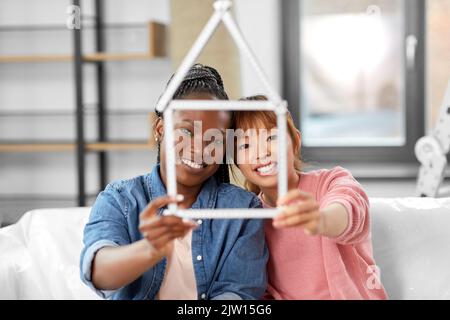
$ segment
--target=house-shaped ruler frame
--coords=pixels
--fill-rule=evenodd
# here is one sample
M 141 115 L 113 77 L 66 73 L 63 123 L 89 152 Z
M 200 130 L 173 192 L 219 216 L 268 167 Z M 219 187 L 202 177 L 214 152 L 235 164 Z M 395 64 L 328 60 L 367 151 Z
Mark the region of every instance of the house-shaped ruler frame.
M 228 110 L 232 111 L 243 110 L 256 110 L 274 111 L 277 117 L 278 141 L 278 196 L 281 197 L 287 193 L 287 165 L 286 124 L 287 104 L 270 85 L 265 74 L 238 27 L 230 12 L 232 2 L 228 0 L 216 0 L 213 4 L 214 12 L 185 57 L 160 99 L 156 108 L 159 112 L 163 112 L 164 120 L 164 140 L 166 152 L 167 188 L 168 195 L 177 196 L 176 171 L 176 163 L 174 141 L 173 111 L 178 110 L 199 110 L 203 111 L 220 110 Z M 246 57 L 267 91 L 269 101 L 224 101 L 216 100 L 212 101 L 196 100 L 172 100 L 173 95 L 221 22 L 225 25 L 238 48 L 242 56 Z M 250 209 L 246 208 L 238 209 L 179 209 L 176 204 L 170 204 L 163 214 L 170 214 L 189 219 L 219 219 L 242 218 L 251 219 L 272 218 L 278 213 L 280 209 Z

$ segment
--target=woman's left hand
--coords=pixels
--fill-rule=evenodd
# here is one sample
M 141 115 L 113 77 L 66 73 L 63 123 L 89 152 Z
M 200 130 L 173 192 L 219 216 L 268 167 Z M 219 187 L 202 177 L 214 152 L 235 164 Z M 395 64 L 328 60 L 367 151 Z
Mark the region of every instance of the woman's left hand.
M 323 228 L 322 216 L 319 209 L 319 205 L 313 195 L 297 189 L 290 191 L 283 197 L 277 201 L 277 206 L 282 209 L 282 212 L 275 217 L 273 221 L 273 226 L 277 228 L 298 227 L 303 227 L 306 234 L 315 235 L 320 234 Z

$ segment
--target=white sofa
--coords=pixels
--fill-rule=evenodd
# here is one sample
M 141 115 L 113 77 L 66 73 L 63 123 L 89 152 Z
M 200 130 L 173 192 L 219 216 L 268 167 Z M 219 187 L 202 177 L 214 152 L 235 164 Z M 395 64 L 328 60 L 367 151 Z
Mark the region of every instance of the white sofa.
M 386 199 L 372 198 L 371 203 L 372 233 L 375 259 L 381 270 L 381 277 L 391 299 L 450 299 L 450 198 L 440 199 L 416 198 Z M 96 295 L 79 280 L 79 255 L 82 245 L 82 231 L 89 214 L 89 208 L 71 208 L 69 209 L 42 209 L 28 212 L 14 225 L 0 229 L 0 299 L 99 299 Z

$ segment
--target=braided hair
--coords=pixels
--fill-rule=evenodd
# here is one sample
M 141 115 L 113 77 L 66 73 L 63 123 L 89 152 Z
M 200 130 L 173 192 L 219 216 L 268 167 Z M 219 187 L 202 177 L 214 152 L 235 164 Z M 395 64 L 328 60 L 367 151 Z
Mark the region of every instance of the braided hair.
M 203 93 L 210 94 L 221 100 L 228 100 L 228 96 L 225 91 L 222 79 L 217 70 L 211 67 L 200 64 L 195 64 L 191 68 L 171 99 L 180 99 L 194 93 Z M 229 174 L 229 169 L 224 157 L 224 162 L 220 164 L 219 168 L 214 175 L 219 183 L 230 183 Z M 160 142 L 158 142 L 157 149 L 157 162 L 160 163 Z M 156 116 L 161 119 L 163 118 L 163 114 L 155 109 Z M 167 84 L 168 86 L 174 75 L 172 75 Z

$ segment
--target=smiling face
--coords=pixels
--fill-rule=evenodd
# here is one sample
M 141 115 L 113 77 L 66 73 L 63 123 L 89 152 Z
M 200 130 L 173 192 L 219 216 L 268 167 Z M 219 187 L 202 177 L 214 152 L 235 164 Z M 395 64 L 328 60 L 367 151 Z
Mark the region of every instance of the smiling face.
M 259 111 L 251 112 L 236 112 L 236 129 L 240 129 L 246 134 L 237 136 L 235 150 L 235 162 L 247 181 L 247 186 L 252 191 L 257 192 L 262 189 L 272 189 L 277 187 L 278 183 L 278 138 L 276 126 L 276 115 L 272 112 Z M 300 135 L 291 122 L 289 122 L 287 136 L 287 159 L 288 179 L 296 176 L 299 171 Z M 257 186 L 257 189 L 251 187 L 251 185 Z
M 174 112 L 173 122 L 176 141 L 174 146 L 176 151 L 176 169 L 177 183 L 187 187 L 191 187 L 198 186 L 215 174 L 218 169 L 223 158 L 225 146 L 225 130 L 230 127 L 231 116 L 229 112 L 223 111 L 183 111 Z M 210 94 L 200 93 L 194 93 L 184 97 L 184 99 L 195 100 L 215 100 L 214 96 Z M 160 151 L 161 171 L 165 172 L 166 168 L 165 148 L 165 144 L 162 142 Z M 156 124 L 157 134 L 161 137 L 164 131 L 163 120 Z M 221 134 L 213 135 L 208 140 L 203 137 L 211 136 L 211 132 Z
M 275 129 L 267 130 L 267 134 L 263 133 L 259 133 L 252 137 L 246 136 L 237 138 L 236 151 L 237 165 L 247 180 L 261 189 L 268 188 L 276 188 L 278 183 L 278 164 L 277 159 L 278 155 L 277 142 L 278 136 Z M 294 155 L 292 143 L 292 139 L 287 134 L 288 160 L 287 158 L 288 170 L 288 176 L 295 174 L 294 161 Z M 263 126 L 258 129 L 265 129 Z

